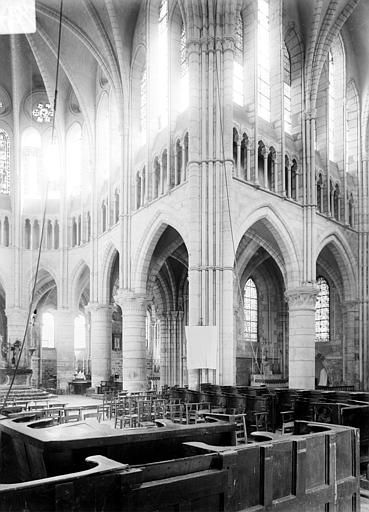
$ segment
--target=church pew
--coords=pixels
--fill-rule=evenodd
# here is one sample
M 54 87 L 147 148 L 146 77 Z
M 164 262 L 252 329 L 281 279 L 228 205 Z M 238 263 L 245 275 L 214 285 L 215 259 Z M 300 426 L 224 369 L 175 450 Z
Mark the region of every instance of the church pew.
M 358 438 L 356 429 L 300 421 L 296 423 L 295 435 L 276 440 L 240 446 L 213 446 L 210 438 L 201 443 L 182 440 L 186 444 L 167 460 L 160 458 L 162 454 L 157 444 L 159 438 L 146 433 L 150 437 L 156 457 L 152 461 L 129 466 L 119 462 L 96 456 L 73 461 L 73 472 L 32 481 L 0 485 L 0 510 L 20 511 L 25 510 L 32 512 L 70 510 L 77 512 L 91 510 L 111 512 L 117 510 L 128 510 L 132 512 L 152 512 L 158 510 L 178 510 L 234 512 L 239 510 L 288 512 L 333 509 L 359 512 L 359 493 Z M 197 426 L 178 426 L 171 429 L 171 437 L 177 432 L 195 432 L 202 429 Z M 145 445 L 140 442 L 134 447 L 137 452 L 142 453 Z M 192 450 L 186 453 L 186 446 Z

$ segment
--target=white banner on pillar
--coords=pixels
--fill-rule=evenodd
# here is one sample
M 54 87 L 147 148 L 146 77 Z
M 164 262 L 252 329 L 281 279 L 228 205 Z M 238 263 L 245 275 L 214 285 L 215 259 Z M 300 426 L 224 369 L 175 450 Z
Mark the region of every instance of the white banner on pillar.
M 187 344 L 187 369 L 217 369 L 217 326 L 186 326 L 185 328 Z

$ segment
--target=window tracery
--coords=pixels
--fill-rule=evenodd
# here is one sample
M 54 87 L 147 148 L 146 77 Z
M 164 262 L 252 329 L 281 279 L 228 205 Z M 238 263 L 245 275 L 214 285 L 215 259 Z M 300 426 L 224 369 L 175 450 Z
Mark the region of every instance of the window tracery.
M 35 121 L 41 124 L 44 123 L 49 123 L 51 122 L 53 117 L 54 117 L 54 112 L 53 108 L 50 103 L 38 103 L 38 104 L 32 111 L 32 116 Z
M 183 21 L 182 21 L 180 41 L 180 92 L 179 111 L 181 112 L 185 110 L 188 106 L 189 102 L 189 80 L 188 57 L 186 41 L 186 34 L 185 27 Z
M 269 122 L 270 120 L 271 99 L 270 84 L 270 36 L 269 0 L 258 0 L 258 36 L 257 40 L 258 54 L 258 115 Z
M 316 302 L 315 313 L 315 342 L 329 342 L 330 334 L 330 290 L 329 285 L 327 281 L 324 277 L 320 276 L 317 280 L 317 285 L 319 288 L 319 292 L 317 296 Z
M 244 102 L 243 91 L 243 56 L 244 52 L 243 27 L 243 21 L 241 13 L 237 17 L 235 37 L 235 48 L 234 52 L 233 73 L 233 99 L 235 103 L 242 106 Z
M 7 133 L 4 129 L 0 129 L 0 194 L 10 194 L 10 144 L 9 137 Z
M 291 61 L 289 52 L 287 48 L 286 44 L 284 44 L 284 128 L 286 133 L 291 134 L 292 123 L 291 114 Z
M 254 342 L 258 342 L 258 300 L 257 289 L 254 280 L 251 278 L 249 278 L 246 283 L 244 289 L 244 308 L 245 330 L 245 337 L 247 341 Z

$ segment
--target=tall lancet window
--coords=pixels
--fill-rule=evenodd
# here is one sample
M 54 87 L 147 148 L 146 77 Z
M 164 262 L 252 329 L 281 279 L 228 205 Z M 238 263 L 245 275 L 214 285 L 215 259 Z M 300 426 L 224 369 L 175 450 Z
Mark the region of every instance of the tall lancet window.
M 244 289 L 244 301 L 245 339 L 251 342 L 258 342 L 258 300 L 257 289 L 255 283 L 252 278 L 249 278 L 246 283 Z
M 292 121 L 291 116 L 291 64 L 290 55 L 285 44 L 284 47 L 284 128 L 286 133 L 291 134 Z
M 146 118 L 147 102 L 147 77 L 146 64 L 142 72 L 140 83 L 140 130 L 142 138 L 146 138 L 146 124 L 147 116 Z
M 189 78 L 188 57 L 186 41 L 186 33 L 184 23 L 182 22 L 180 42 L 180 90 L 179 107 L 179 111 L 181 112 L 187 109 L 189 102 Z
M 159 73 L 158 80 L 159 87 L 158 88 L 158 118 L 159 130 L 167 125 L 168 103 L 168 0 L 162 0 L 160 6 L 159 12 L 158 35 L 158 52 L 159 64 L 158 69 Z
M 233 69 L 233 98 L 234 102 L 241 106 L 244 104 L 243 83 L 243 73 L 244 69 L 243 66 L 244 50 L 243 25 L 243 21 L 241 13 L 237 17 L 236 23 L 235 42 L 234 56 Z
M 258 115 L 267 121 L 270 121 L 271 102 L 270 81 L 270 30 L 269 7 L 269 0 L 258 0 L 258 28 L 257 49 L 258 86 Z
M 331 52 L 329 52 L 328 63 L 329 88 L 328 97 L 328 114 L 329 136 L 328 144 L 329 146 L 329 159 L 334 161 L 335 145 L 334 146 L 335 136 L 334 132 L 335 130 L 335 95 L 334 72 L 334 61 L 333 56 Z
M 330 292 L 329 285 L 327 281 L 324 277 L 318 277 L 317 282 L 319 290 L 316 301 L 315 314 L 315 342 L 329 342 L 330 336 Z
M 10 145 L 9 138 L 7 133 L 4 129 L 0 129 L 0 194 L 9 194 L 10 190 Z
M 82 131 L 79 123 L 73 123 L 67 132 L 66 143 L 67 150 L 66 153 L 67 179 L 67 190 L 69 195 L 79 195 L 81 190 L 81 179 L 82 157 Z
M 40 133 L 34 128 L 30 127 L 23 132 L 21 140 L 21 145 L 22 186 L 23 194 L 28 197 L 39 197 L 41 193 L 41 180 L 40 171 L 42 167 L 41 150 L 42 145 Z

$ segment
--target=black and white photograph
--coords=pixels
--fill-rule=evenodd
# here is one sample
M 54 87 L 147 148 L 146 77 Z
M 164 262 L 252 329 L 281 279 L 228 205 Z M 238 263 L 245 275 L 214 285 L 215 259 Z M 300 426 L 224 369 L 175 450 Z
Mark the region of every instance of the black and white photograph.
M 0 0 L 0 512 L 369 512 L 369 0 Z

